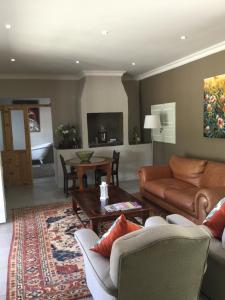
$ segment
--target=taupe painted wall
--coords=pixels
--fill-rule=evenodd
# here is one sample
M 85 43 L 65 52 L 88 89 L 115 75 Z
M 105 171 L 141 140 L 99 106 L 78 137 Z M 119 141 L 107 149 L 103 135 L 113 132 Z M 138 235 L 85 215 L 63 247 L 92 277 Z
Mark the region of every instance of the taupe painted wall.
M 140 108 L 139 89 L 139 81 L 134 80 L 130 79 L 124 79 L 126 80 L 122 80 L 123 85 L 128 97 L 128 124 L 129 140 L 131 143 L 134 126 L 135 127 L 137 127 L 139 136 L 140 136 Z
M 169 71 L 154 76 L 141 81 L 141 108 L 142 118 L 141 123 L 143 126 L 143 119 L 145 114 L 150 114 L 150 105 L 171 102 L 176 102 L 177 107 L 176 110 L 176 134 L 177 140 L 176 145 L 154 142 L 154 163 L 166 163 L 173 153 L 186 156 L 220 160 L 225 162 L 225 139 L 209 139 L 203 137 L 203 79 L 216 75 L 225 74 L 225 51 L 218 53 Z
M 80 80 L 50 80 L 42 79 L 44 80 L 30 79 L 0 79 L 0 98 L 50 98 L 52 103 L 52 114 L 53 130 L 60 124 L 70 123 L 78 125 L 80 128 L 81 133 L 83 131 L 81 110 L 82 103 L 81 99 L 86 80 L 87 79 L 83 78 Z M 106 109 L 113 106 L 115 111 L 121 110 L 121 103 L 118 105 L 118 101 L 122 96 L 123 100 L 128 94 L 129 124 L 129 130 L 130 132 L 132 127 L 139 123 L 140 112 L 139 110 L 138 87 L 138 82 L 132 80 L 128 80 L 125 85 L 127 95 L 125 93 L 122 85 L 121 78 L 101 77 L 100 80 L 95 78 L 91 79 L 91 85 L 97 87 L 98 92 L 90 95 L 92 99 L 94 98 L 98 100 L 99 104 L 98 108 Z M 127 124 L 127 112 L 124 121 Z M 124 102 L 122 105 L 123 109 L 127 110 L 127 105 L 124 109 Z M 127 126 L 125 124 L 126 130 L 125 136 L 127 136 Z M 109 94 L 109 89 L 110 91 L 110 97 Z
M 78 89 L 78 81 L 74 80 L 45 80 L 23 79 L 0 79 L 0 98 L 50 98 L 52 105 L 52 114 L 53 128 L 55 129 L 58 125 L 62 123 L 64 124 L 69 122 L 74 124 L 78 123 L 77 97 Z

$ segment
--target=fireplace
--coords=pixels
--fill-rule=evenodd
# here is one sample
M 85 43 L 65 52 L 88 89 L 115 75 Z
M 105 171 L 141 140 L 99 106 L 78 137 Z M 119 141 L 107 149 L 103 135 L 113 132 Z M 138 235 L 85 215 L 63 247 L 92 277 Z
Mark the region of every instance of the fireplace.
M 87 113 L 88 141 L 89 147 L 99 147 L 117 145 L 123 145 L 123 112 L 109 113 Z

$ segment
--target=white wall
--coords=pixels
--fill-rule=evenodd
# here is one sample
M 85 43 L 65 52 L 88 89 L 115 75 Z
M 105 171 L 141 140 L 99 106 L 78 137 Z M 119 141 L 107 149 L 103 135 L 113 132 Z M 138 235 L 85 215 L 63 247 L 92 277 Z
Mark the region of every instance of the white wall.
M 42 144 L 47 143 L 52 143 L 53 141 L 52 121 L 51 108 L 49 107 L 41 107 L 40 110 L 40 132 L 32 132 L 30 133 L 31 143 L 31 147 Z
M 140 167 L 148 165 L 152 165 L 152 149 L 151 144 L 138 144 L 136 145 L 124 145 L 94 148 L 90 148 L 91 151 L 94 151 L 94 156 L 112 157 L 113 150 L 120 152 L 119 173 L 119 180 L 121 181 L 134 180 L 139 178 L 137 174 Z M 76 152 L 82 149 L 54 149 L 55 172 L 55 176 L 58 187 L 61 188 L 63 187 L 63 175 L 62 168 L 59 155 L 61 154 L 64 158 L 66 160 L 76 157 Z M 94 174 L 92 171 L 92 176 L 88 176 L 88 183 L 94 183 Z
M 83 148 L 88 148 L 88 138 L 87 117 L 87 113 L 93 113 L 116 112 L 123 112 L 123 141 L 124 145 L 128 145 L 128 98 L 121 80 L 121 76 L 87 76 L 81 84 L 82 86 L 82 90 L 79 101 L 80 101 L 80 112 L 82 120 L 81 119 L 82 124 L 81 129 L 83 144 Z
M 6 222 L 6 216 L 5 199 L 4 191 L 3 178 L 3 171 L 2 167 L 1 152 L 0 153 L 0 223 L 2 223 Z

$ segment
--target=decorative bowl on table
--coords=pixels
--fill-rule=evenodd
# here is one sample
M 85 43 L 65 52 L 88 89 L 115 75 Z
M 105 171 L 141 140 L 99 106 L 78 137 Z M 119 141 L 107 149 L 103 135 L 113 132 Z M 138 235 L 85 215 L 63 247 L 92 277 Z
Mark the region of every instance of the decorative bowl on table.
M 77 157 L 79 158 L 81 162 L 89 162 L 94 153 L 94 151 L 80 151 L 76 152 Z

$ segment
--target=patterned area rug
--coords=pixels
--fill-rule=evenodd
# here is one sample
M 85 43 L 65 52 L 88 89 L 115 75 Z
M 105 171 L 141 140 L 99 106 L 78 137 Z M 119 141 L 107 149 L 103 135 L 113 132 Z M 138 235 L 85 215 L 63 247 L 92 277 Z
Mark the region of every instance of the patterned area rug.
M 33 299 L 48 300 L 46 299 L 57 300 L 82 299 L 90 295 L 90 293 L 86 285 L 82 255 L 73 235 L 76 230 L 89 225 L 85 215 L 81 214 L 80 216 L 83 222 L 73 213 L 71 202 L 63 203 L 39 206 L 30 208 L 16 209 L 13 211 L 14 231 L 9 260 L 7 295 L 7 300 L 16 300 Z
M 13 236 L 10 253 L 9 261 L 7 295 L 7 300 L 23 300 L 27 299 L 50 300 L 67 300 L 86 299 L 90 294 L 86 285 L 82 254 L 74 237 L 74 232 L 79 229 L 85 227 L 89 227 L 89 223 L 85 214 L 81 211 L 78 216 L 73 213 L 71 201 L 62 203 L 45 205 L 36 207 L 17 209 L 13 210 Z M 112 223 L 107 223 L 102 223 L 98 229 L 100 235 L 106 231 Z M 162 210 L 153 206 L 150 215 L 165 215 Z M 140 198 L 140 194 L 135 194 L 135 197 Z

